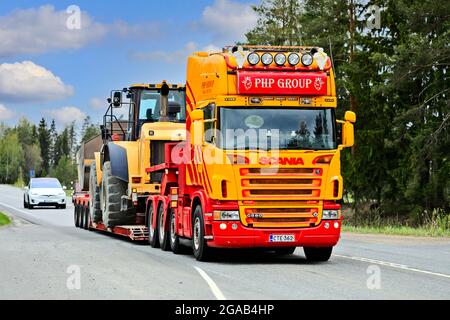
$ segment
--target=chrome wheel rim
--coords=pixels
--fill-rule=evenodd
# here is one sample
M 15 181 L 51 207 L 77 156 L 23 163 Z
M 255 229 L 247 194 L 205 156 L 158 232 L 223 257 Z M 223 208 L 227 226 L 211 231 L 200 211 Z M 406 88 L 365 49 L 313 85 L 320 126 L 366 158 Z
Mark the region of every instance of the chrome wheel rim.
M 162 213 L 165 211 L 161 210 L 160 212 L 159 219 L 159 231 L 160 241 L 162 242 L 164 239 L 165 232 L 164 231 L 164 223 L 163 218 L 164 214 Z
M 200 246 L 200 222 L 199 218 L 196 218 L 194 226 L 194 245 L 196 250 L 198 250 Z
M 154 231 L 152 223 L 153 217 L 153 211 L 154 210 L 150 209 L 149 216 L 149 232 L 150 238 L 153 238 L 154 234 Z
M 176 238 L 175 231 L 175 217 L 173 212 L 171 215 L 170 231 L 171 229 L 171 242 L 174 243 L 175 243 Z

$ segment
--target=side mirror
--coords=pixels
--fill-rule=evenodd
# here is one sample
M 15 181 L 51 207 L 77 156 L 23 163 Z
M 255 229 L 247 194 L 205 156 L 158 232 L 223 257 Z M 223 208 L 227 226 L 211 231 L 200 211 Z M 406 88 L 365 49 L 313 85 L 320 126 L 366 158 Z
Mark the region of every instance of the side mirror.
M 192 111 L 190 115 L 191 121 L 193 122 L 197 121 L 204 120 L 204 115 L 203 110 L 201 110 L 197 109 L 197 110 Z
M 204 115 L 202 110 L 194 110 L 190 115 L 192 121 L 190 129 L 190 133 L 191 143 L 193 145 L 202 146 L 204 142 L 204 126 L 202 120 L 204 119 Z
M 356 123 L 356 115 L 355 113 L 351 111 L 348 111 L 346 112 L 344 117 L 345 121 L 352 123 Z
M 115 91 L 113 95 L 113 106 L 116 108 L 118 108 L 122 106 L 122 92 L 119 91 Z
M 23 188 L 25 189 L 23 190 L 28 191 L 29 189 L 29 187 L 27 186 Z
M 65 186 L 63 186 L 63 190 L 67 190 L 67 187 Z
M 344 148 L 345 147 L 352 147 L 354 144 L 354 127 L 353 123 L 346 121 L 343 125 L 343 136 L 342 140 Z

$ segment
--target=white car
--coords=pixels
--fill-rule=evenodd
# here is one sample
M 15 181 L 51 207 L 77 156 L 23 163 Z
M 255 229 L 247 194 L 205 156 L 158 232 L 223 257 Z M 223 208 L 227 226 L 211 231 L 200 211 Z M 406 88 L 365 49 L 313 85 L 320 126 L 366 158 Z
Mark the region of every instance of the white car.
M 66 199 L 65 186 L 64 189 L 58 179 L 54 178 L 33 178 L 25 189 L 24 198 L 24 208 L 32 209 L 37 206 L 54 206 L 57 208 L 66 209 Z

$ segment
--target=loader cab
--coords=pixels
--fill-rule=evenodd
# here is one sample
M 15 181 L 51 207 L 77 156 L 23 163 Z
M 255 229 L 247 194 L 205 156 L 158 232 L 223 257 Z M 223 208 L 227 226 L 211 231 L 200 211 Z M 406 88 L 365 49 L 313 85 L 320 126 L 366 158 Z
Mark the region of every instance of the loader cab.
M 162 95 L 162 86 L 158 85 L 148 85 L 144 87 L 132 87 L 131 90 L 134 100 L 134 102 L 130 108 L 129 119 L 134 119 L 131 121 L 132 125 L 129 129 L 129 134 L 130 140 L 138 140 L 142 126 L 146 123 L 163 122 L 177 122 L 182 123 L 186 121 L 185 92 L 185 88 L 177 85 L 169 85 L 169 91 L 167 97 L 168 102 L 167 109 L 167 117 L 161 117 Z
M 110 106 L 104 117 L 104 124 L 102 130 L 102 134 L 105 140 L 112 140 L 116 139 L 126 141 L 138 141 L 142 127 L 145 123 L 164 122 L 177 122 L 182 123 L 186 121 L 186 104 L 185 87 L 180 85 L 168 85 L 164 82 L 156 85 L 150 84 L 134 85 L 121 91 L 112 91 L 110 101 Z M 162 110 L 161 106 L 163 105 L 166 100 L 166 114 L 162 117 Z

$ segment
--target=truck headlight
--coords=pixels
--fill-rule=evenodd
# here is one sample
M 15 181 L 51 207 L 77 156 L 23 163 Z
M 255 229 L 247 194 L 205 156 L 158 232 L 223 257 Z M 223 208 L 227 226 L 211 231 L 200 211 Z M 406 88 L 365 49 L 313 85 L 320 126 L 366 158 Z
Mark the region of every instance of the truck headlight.
M 339 211 L 337 210 L 323 210 L 322 215 L 322 219 L 325 220 L 335 220 L 339 219 Z
M 239 211 L 228 211 L 216 210 L 213 212 L 214 216 L 214 220 L 219 220 L 234 221 L 238 221 L 240 220 L 240 216 Z

